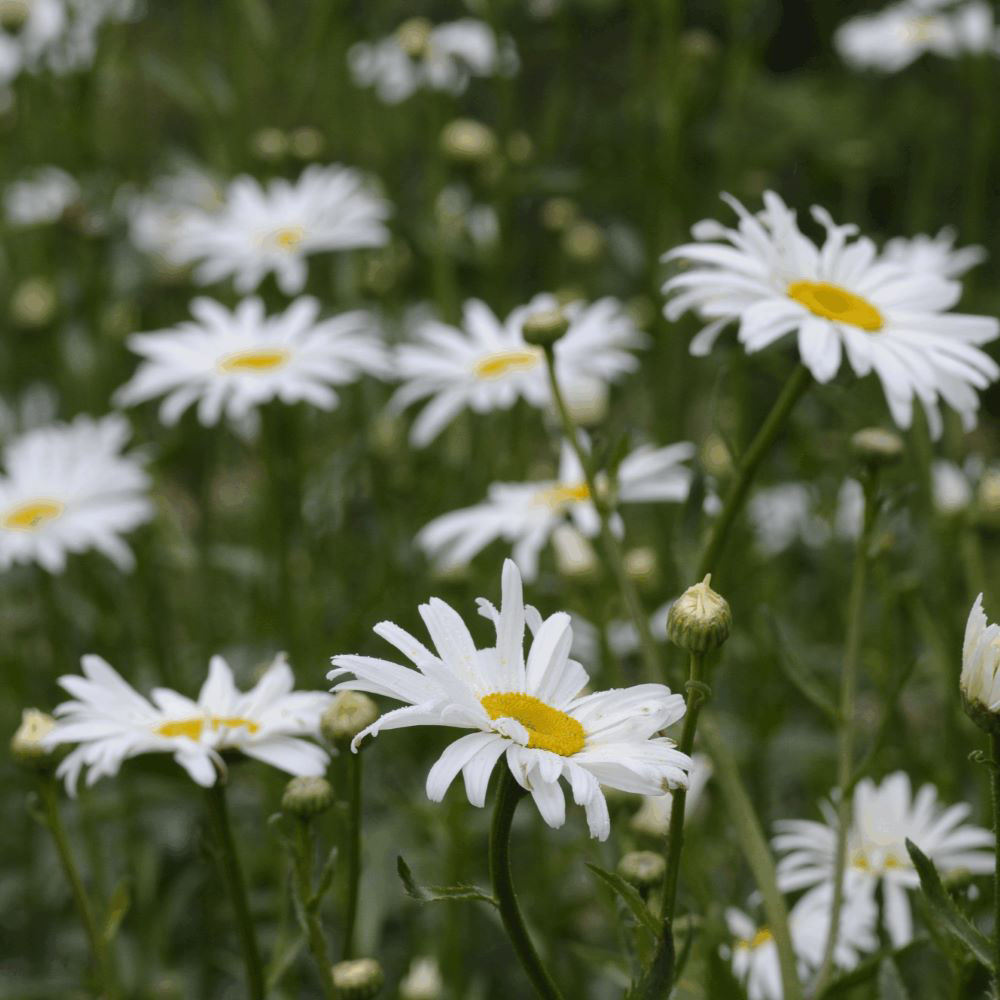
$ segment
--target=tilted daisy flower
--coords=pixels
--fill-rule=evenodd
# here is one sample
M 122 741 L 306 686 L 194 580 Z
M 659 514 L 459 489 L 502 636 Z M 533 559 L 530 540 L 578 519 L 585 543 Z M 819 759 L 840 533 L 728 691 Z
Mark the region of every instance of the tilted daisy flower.
M 429 89 L 457 95 L 464 91 L 473 76 L 512 75 L 518 68 L 518 57 L 512 41 L 507 35 L 498 40 L 489 24 L 469 18 L 435 26 L 424 18 L 416 17 L 402 23 L 394 34 L 373 43 L 359 42 L 348 51 L 348 61 L 354 83 L 362 87 L 372 87 L 383 103 L 395 104 L 405 100 L 420 89 Z
M 128 341 L 130 348 L 144 359 L 132 379 L 115 394 L 116 405 L 132 405 L 164 395 L 159 414 L 165 424 L 174 424 L 186 409 L 197 402 L 199 420 L 206 425 L 216 424 L 223 415 L 237 423 L 261 405 L 275 398 L 287 404 L 303 401 L 327 411 L 337 406 L 338 396 L 333 387 L 354 381 L 364 372 L 385 372 L 386 358 L 375 316 L 362 310 L 320 320 L 318 300 L 301 296 L 282 313 L 267 317 L 260 298 L 245 299 L 231 312 L 215 300 L 200 297 L 191 304 L 192 319 L 172 329 L 133 335 Z
M 500 539 L 512 544 L 512 557 L 527 580 L 535 579 L 540 553 L 558 526 L 570 520 L 583 535 L 594 538 L 600 531 L 600 521 L 577 456 L 568 443 L 563 442 L 558 479 L 524 483 L 495 483 L 490 486 L 486 502 L 442 515 L 426 525 L 417 535 L 417 543 L 442 571 L 462 566 L 493 541 Z M 620 503 L 653 502 L 682 502 L 688 495 L 692 471 L 682 464 L 693 456 L 695 447 L 687 441 L 660 448 L 642 445 L 623 459 L 617 470 L 617 498 Z M 616 516 L 611 527 L 619 534 L 624 530 L 621 519 Z
M 965 803 L 942 808 L 933 785 L 925 784 L 913 796 L 909 777 L 904 772 L 894 772 L 877 785 L 870 779 L 862 779 L 854 790 L 852 823 L 848 835 L 848 867 L 845 886 L 848 899 L 859 892 L 871 896 L 880 881 L 883 888 L 886 926 L 896 948 L 912 940 L 912 919 L 907 892 L 920 884 L 906 849 L 907 838 L 934 862 L 941 874 L 964 870 L 978 875 L 994 871 L 993 834 L 978 826 L 963 823 L 971 809 Z M 779 888 L 789 892 L 813 886 L 812 893 L 828 892 L 833 879 L 837 822 L 835 806 L 829 802 L 819 804 L 825 823 L 806 820 L 785 820 L 777 822 L 773 847 L 784 855 L 778 866 Z
M 302 291 L 308 272 L 306 257 L 319 252 L 381 246 L 390 238 L 384 222 L 390 213 L 388 203 L 370 190 L 370 185 L 362 173 L 339 165 L 326 166 L 310 165 L 295 182 L 275 178 L 265 187 L 252 177 L 240 176 L 228 185 L 223 205 L 215 212 L 193 213 L 179 225 L 173 256 L 179 263 L 196 263 L 195 278 L 199 283 L 209 284 L 232 276 L 237 292 L 252 292 L 268 274 L 274 272 L 280 290 L 289 296 Z
M 760 350 L 794 333 L 801 359 L 820 383 L 830 382 L 839 371 L 844 353 L 857 376 L 877 374 L 893 418 L 900 427 L 910 427 L 914 397 L 923 405 L 934 437 L 941 434 L 940 399 L 959 412 L 967 429 L 975 425 L 980 390 L 1000 376 L 1000 367 L 978 347 L 996 338 L 1000 327 L 996 318 L 949 313 L 961 295 L 960 284 L 879 259 L 871 239 L 857 236 L 857 227 L 836 225 L 825 210 L 815 207 L 812 215 L 827 231 L 821 248 L 799 230 L 794 214 L 775 193 L 765 192 L 763 212 L 753 216 L 737 200 L 723 196 L 740 218 L 737 230 L 707 219 L 692 229 L 696 242 L 673 249 L 663 259 L 684 262 L 686 268 L 665 283 L 667 317 L 673 321 L 690 309 L 709 322 L 691 343 L 692 354 L 707 355 L 724 326 L 739 323 L 739 339 L 749 353 Z
M 464 305 L 461 329 L 431 319 L 418 324 L 413 343 L 401 345 L 396 356 L 401 386 L 390 403 L 394 411 L 431 397 L 411 429 L 411 442 L 420 448 L 430 443 L 460 411 L 467 408 L 479 413 L 511 408 L 519 398 L 538 408 L 547 406 L 551 398 L 543 351 L 524 341 L 523 326 L 529 315 L 557 307 L 554 296 L 542 294 L 514 310 L 503 323 L 481 300 L 469 300 Z M 578 301 L 563 307 L 570 326 L 555 346 L 556 371 L 561 384 L 570 392 L 578 382 L 607 384 L 634 370 L 639 364 L 631 351 L 646 345 L 646 339 L 617 300 L 608 297 L 589 305 Z
M 127 421 L 118 414 L 96 420 L 81 415 L 71 423 L 34 428 L 11 441 L 4 450 L 5 473 L 0 476 L 0 571 L 17 564 L 35 562 L 53 574 L 63 571 L 68 554 L 97 549 L 123 570 L 130 569 L 135 562 L 131 551 L 121 536 L 153 518 L 154 508 L 148 495 L 149 483 L 142 456 L 121 454 L 131 433 Z
M 963 702 L 967 712 L 980 726 L 988 731 L 1000 730 L 999 714 L 1000 710 L 1000 624 L 989 624 L 983 609 L 983 594 L 979 594 L 970 612 L 964 634 L 960 686 Z
M 545 619 L 523 603 L 522 580 L 516 566 L 509 560 L 503 565 L 501 610 L 480 599 L 480 612 L 496 626 L 496 645 L 479 650 L 458 612 L 436 597 L 419 609 L 434 645 L 434 652 L 392 622 L 381 622 L 373 630 L 414 664 L 415 669 L 377 658 L 352 655 L 335 656 L 329 678 L 337 682 L 333 690 L 358 690 L 403 701 L 407 706 L 387 712 L 355 738 L 352 747 L 385 729 L 431 725 L 474 730 L 448 746 L 427 775 L 426 790 L 431 801 L 439 801 L 461 771 L 470 804 L 483 807 L 491 773 L 502 756 L 519 785 L 531 794 L 545 822 L 552 827 L 563 826 L 566 806 L 559 778 L 566 779 L 576 803 L 584 807 L 591 835 L 603 840 L 610 833 L 610 818 L 601 785 L 639 794 L 660 794 L 686 783 L 690 759 L 659 733 L 684 715 L 684 699 L 661 684 L 649 684 L 586 695 L 581 693 L 589 678 L 583 667 L 569 657 L 573 634 L 568 613 L 558 612 Z M 523 652 L 526 622 L 533 636 L 527 658 Z
M 294 676 L 283 654 L 277 656 L 251 690 L 242 693 L 235 687 L 232 671 L 221 655 L 211 658 L 208 674 L 196 701 L 167 688 L 155 688 L 147 700 L 98 655 L 86 655 L 81 660 L 83 676 L 65 675 L 58 682 L 73 698 L 55 708 L 57 724 L 46 739 L 47 746 L 76 745 L 60 764 L 56 776 L 65 779 L 68 794 L 75 795 L 79 777 L 85 769 L 88 787 L 104 776 L 116 775 L 123 761 L 146 753 L 170 753 L 198 785 L 210 787 L 225 768 L 223 753 L 238 752 L 293 775 L 314 776 L 324 775 L 329 756 L 322 748 L 304 738 L 318 736 L 320 717 L 331 701 L 329 693 L 317 691 L 294 691 Z
M 883 260 L 898 264 L 912 271 L 931 274 L 948 279 L 957 279 L 987 258 L 986 250 L 979 245 L 960 248 L 955 248 L 956 232 L 949 227 L 945 227 L 935 236 L 920 234 L 911 238 L 898 237 L 888 240 L 883 251 Z

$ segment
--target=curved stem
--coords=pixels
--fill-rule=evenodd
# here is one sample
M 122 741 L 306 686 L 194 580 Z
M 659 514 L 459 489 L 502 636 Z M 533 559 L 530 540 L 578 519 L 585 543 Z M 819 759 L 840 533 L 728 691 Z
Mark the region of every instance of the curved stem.
M 501 775 L 496 796 L 489 843 L 489 867 L 494 896 L 497 900 L 504 927 L 521 964 L 538 995 L 546 1000 L 562 1000 L 561 994 L 542 962 L 532 943 L 519 908 L 512 880 L 509 852 L 510 830 L 518 802 L 525 793 L 517 783 L 505 763 L 501 768 Z
M 242 870 L 237 853 L 229 819 L 225 790 L 221 777 L 217 777 L 215 784 L 206 790 L 206 798 L 210 820 L 214 830 L 220 853 L 220 858 L 224 876 L 231 898 L 246 969 L 248 997 L 252 1000 L 264 1000 L 265 993 L 264 978 Z
M 362 773 L 361 752 L 346 755 L 349 774 L 349 819 L 347 853 L 347 888 L 345 908 L 345 922 L 343 952 L 342 958 L 347 959 L 354 957 L 357 915 L 361 868 L 361 801 Z
M 295 842 L 293 854 L 296 889 L 310 949 L 316 964 L 324 998 L 328 1000 L 337 1000 L 331 971 L 332 967 L 325 937 L 317 911 L 319 900 L 313 899 L 312 872 L 312 831 L 308 820 L 300 819 L 296 821 Z
M 994 830 L 996 842 L 994 876 L 994 930 L 993 934 L 994 946 L 994 994 L 1000 995 L 1000 735 L 994 733 L 990 735 L 991 749 L 991 784 Z

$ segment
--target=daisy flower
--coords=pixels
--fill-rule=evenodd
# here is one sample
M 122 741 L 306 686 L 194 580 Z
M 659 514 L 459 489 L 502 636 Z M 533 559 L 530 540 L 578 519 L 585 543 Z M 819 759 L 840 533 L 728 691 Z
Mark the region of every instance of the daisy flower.
M 912 271 L 934 275 L 947 279 L 958 279 L 971 269 L 987 259 L 986 249 L 978 245 L 955 249 L 956 232 L 949 227 L 945 227 L 935 236 L 919 234 L 911 238 L 896 237 L 887 241 L 883 253 L 883 259 L 891 263 L 898 264 Z
M 707 355 L 724 326 L 739 323 L 739 339 L 749 353 L 760 350 L 794 333 L 801 359 L 821 384 L 835 378 L 844 354 L 858 377 L 876 372 L 895 422 L 902 427 L 910 427 L 914 397 L 923 404 L 934 437 L 941 434 L 940 399 L 959 412 L 967 429 L 975 425 L 979 401 L 977 392 L 1000 376 L 1000 367 L 978 347 L 996 338 L 1000 325 L 995 318 L 949 313 L 961 294 L 960 284 L 879 259 L 871 239 L 857 236 L 856 226 L 837 226 L 826 211 L 816 206 L 812 215 L 827 231 L 821 247 L 799 231 L 795 215 L 774 192 L 765 192 L 763 211 L 755 217 L 733 198 L 722 196 L 740 217 L 737 230 L 707 219 L 692 229 L 696 241 L 671 250 L 663 260 L 681 260 L 688 266 L 663 286 L 670 299 L 664 311 L 671 321 L 691 309 L 709 322 L 691 344 L 692 354 Z
M 283 654 L 277 656 L 251 690 L 242 693 L 235 687 L 232 671 L 223 657 L 217 655 L 211 658 L 208 674 L 196 701 L 167 688 L 155 688 L 147 700 L 98 655 L 82 656 L 82 675 L 61 676 L 59 683 L 73 698 L 55 708 L 57 724 L 46 739 L 47 746 L 77 744 L 58 767 L 57 776 L 65 780 L 68 794 L 75 795 L 80 773 L 85 769 L 88 788 L 103 776 L 116 775 L 124 760 L 146 753 L 170 753 L 196 783 L 209 788 L 225 768 L 222 754 L 235 751 L 296 776 L 324 775 L 329 757 L 323 749 L 303 738 L 318 735 L 320 717 L 332 700 L 326 692 L 294 692 L 294 676 Z
M 144 359 L 132 379 L 115 394 L 116 405 L 130 406 L 163 395 L 159 416 L 166 425 L 174 424 L 189 406 L 198 403 L 198 418 L 203 425 L 215 425 L 223 415 L 237 424 L 270 399 L 289 404 L 303 401 L 327 411 L 337 406 L 338 396 L 332 386 L 353 382 L 364 372 L 385 371 L 386 361 L 374 315 L 360 310 L 320 321 L 317 299 L 302 296 L 282 313 L 268 317 L 259 298 L 245 299 L 231 312 L 214 300 L 202 297 L 191 302 L 192 320 L 168 330 L 133 335 L 128 341 L 130 348 Z
M 686 784 L 690 758 L 676 750 L 671 739 L 655 735 L 684 715 L 684 700 L 661 684 L 649 684 L 586 695 L 580 694 L 590 678 L 582 666 L 569 657 L 573 634 L 569 615 L 560 611 L 543 620 L 537 611 L 524 605 L 521 575 L 509 559 L 503 567 L 501 609 L 480 598 L 480 613 L 494 623 L 497 645 L 478 649 L 457 611 L 435 597 L 419 609 L 433 643 L 433 652 L 394 623 L 382 622 L 373 630 L 411 661 L 415 669 L 377 658 L 352 655 L 334 656 L 330 679 L 338 682 L 333 690 L 359 690 L 403 701 L 406 706 L 388 712 L 356 737 L 351 748 L 384 729 L 430 725 L 474 730 L 449 745 L 427 775 L 426 790 L 431 801 L 439 801 L 461 771 L 470 803 L 483 807 L 490 775 L 501 756 L 520 786 L 530 793 L 545 823 L 557 829 L 565 822 L 565 801 L 559 778 L 567 780 L 576 804 L 584 807 L 591 835 L 603 840 L 610 834 L 610 818 L 601 785 L 649 796 Z M 524 655 L 525 624 L 533 633 L 528 657 Z
M 558 527 L 569 519 L 584 536 L 593 537 L 599 533 L 601 523 L 575 452 L 567 442 L 563 442 L 558 479 L 524 483 L 495 483 L 490 486 L 486 502 L 442 515 L 426 525 L 417 535 L 417 543 L 441 570 L 447 571 L 463 565 L 498 538 L 512 545 L 512 556 L 526 579 L 533 580 L 537 574 L 539 554 Z M 692 472 L 682 464 L 694 455 L 694 445 L 686 441 L 661 448 L 643 445 L 624 458 L 617 470 L 617 497 L 620 503 L 649 502 L 681 502 L 687 498 Z M 623 532 L 623 523 L 616 515 L 612 527 L 619 534 Z
M 962 669 L 960 679 L 961 694 L 966 705 L 981 717 L 986 713 L 993 714 L 1000 710 L 1000 625 L 989 624 L 983 609 L 983 594 L 979 594 L 969 614 L 963 641 Z
M 135 558 L 121 536 L 153 518 L 154 508 L 148 495 L 149 481 L 141 456 L 121 454 L 131 432 L 126 420 L 118 414 L 96 420 L 82 415 L 69 424 L 56 424 L 33 429 L 12 440 L 4 450 L 5 473 L 0 476 L 0 571 L 17 564 L 35 562 L 53 574 L 64 570 L 67 554 L 97 549 L 123 570 L 131 569 Z
M 419 448 L 429 444 L 461 410 L 468 408 L 478 413 L 511 408 L 519 398 L 540 409 L 551 401 L 543 351 L 524 342 L 523 324 L 530 315 L 559 306 L 554 296 L 542 294 L 515 310 L 502 323 L 481 300 L 469 300 L 464 304 L 462 328 L 456 328 L 435 320 L 425 320 L 416 329 L 415 342 L 401 346 L 396 354 L 401 385 L 389 405 L 397 412 L 420 400 L 431 397 L 412 427 L 411 442 Z M 639 367 L 632 351 L 646 345 L 646 339 L 617 300 L 606 297 L 590 305 L 578 301 L 563 307 L 570 326 L 555 347 L 557 377 L 569 393 L 582 381 L 588 390 L 596 383 L 602 385 L 618 379 Z
M 880 882 L 883 888 L 886 926 L 896 948 L 912 940 L 912 919 L 907 891 L 920 885 L 904 843 L 908 838 L 933 861 L 942 875 L 963 869 L 977 875 L 994 871 L 993 834 L 980 827 L 963 823 L 971 808 L 964 803 L 945 808 L 938 803 L 936 788 L 927 783 L 913 796 L 909 777 L 903 772 L 894 772 L 877 785 L 869 778 L 859 782 L 854 791 L 852 824 L 848 834 L 846 894 L 849 899 L 860 892 L 870 897 Z M 825 821 L 789 820 L 778 821 L 773 846 L 785 854 L 778 866 L 779 888 L 790 892 L 813 886 L 812 893 L 828 892 L 833 878 L 837 820 L 834 805 L 826 801 L 819 805 Z
M 44 166 L 36 169 L 28 176 L 7 186 L 4 192 L 4 210 L 7 221 L 11 226 L 22 227 L 46 224 L 58 221 L 67 209 L 79 200 L 80 188 L 75 179 L 63 170 L 53 166 Z
M 829 525 L 815 512 L 816 500 L 812 489 L 808 484 L 791 482 L 766 487 L 755 492 L 748 505 L 748 517 L 754 529 L 758 546 L 766 555 L 778 555 L 799 541 L 812 548 L 822 547 L 830 538 Z
M 232 276 L 237 292 L 246 293 L 255 289 L 267 274 L 274 272 L 280 290 L 291 296 L 301 291 L 307 278 L 306 256 L 319 252 L 381 246 L 390 239 L 384 222 L 389 215 L 389 203 L 370 191 L 365 177 L 357 171 L 339 165 L 327 166 L 308 166 L 296 182 L 275 178 L 265 187 L 252 177 L 240 176 L 228 185 L 222 206 L 216 211 L 192 213 L 178 228 L 173 257 L 180 263 L 197 263 L 195 279 L 205 285 Z
M 348 63 L 354 83 L 361 87 L 373 87 L 379 99 L 386 104 L 401 103 L 421 88 L 456 94 L 464 92 L 472 76 L 514 75 L 518 66 L 517 54 L 512 40 L 507 35 L 499 40 L 488 24 L 469 18 L 435 26 L 424 18 L 416 17 L 402 23 L 394 34 L 373 43 L 363 42 L 355 44 L 348 52 Z

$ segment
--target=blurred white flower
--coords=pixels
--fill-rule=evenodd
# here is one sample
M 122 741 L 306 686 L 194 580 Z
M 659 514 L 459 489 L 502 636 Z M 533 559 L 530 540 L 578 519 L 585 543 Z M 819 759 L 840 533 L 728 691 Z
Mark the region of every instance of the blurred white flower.
M 880 881 L 883 888 L 886 926 L 895 948 L 912 940 L 912 919 L 907 891 L 920 885 L 906 849 L 907 838 L 932 860 L 943 875 L 964 869 L 976 875 L 994 871 L 993 833 L 975 825 L 961 825 L 971 810 L 965 803 L 945 808 L 939 803 L 936 789 L 927 783 L 913 796 L 909 777 L 904 772 L 894 772 L 877 785 L 870 779 L 862 779 L 854 789 L 852 824 L 848 834 L 845 892 L 848 899 L 860 894 L 870 897 Z M 787 893 L 814 886 L 804 898 L 829 891 L 833 878 L 837 822 L 836 809 L 830 801 L 819 803 L 825 823 L 806 820 L 783 820 L 776 823 L 773 847 L 785 855 L 778 864 L 779 887 Z
M 550 392 L 542 349 L 525 343 L 522 327 L 529 315 L 558 307 L 556 297 L 543 293 L 516 309 L 502 323 L 483 302 L 473 299 L 464 304 L 462 329 L 429 318 L 416 327 L 414 342 L 400 346 L 396 355 L 401 384 L 389 406 L 397 412 L 418 401 L 431 397 L 412 426 L 411 441 L 417 447 L 427 446 L 458 413 L 466 407 L 478 413 L 511 408 L 520 397 L 539 409 L 549 404 Z M 591 303 L 573 302 L 563 308 L 570 327 L 555 345 L 557 376 L 568 394 L 576 393 L 581 382 L 586 393 L 593 396 L 595 383 L 615 381 L 638 367 L 639 362 L 631 352 L 648 343 L 620 302 L 610 297 Z
M 673 802 L 673 793 L 664 795 L 643 797 L 640 807 L 633 815 L 629 822 L 630 829 L 634 832 L 657 838 L 667 837 Z M 712 765 L 710 760 L 705 754 L 693 753 L 685 805 L 685 824 L 698 807 L 705 788 L 712 774 Z
M 499 611 L 484 598 L 479 601 L 480 611 L 496 628 L 496 645 L 478 650 L 462 618 L 445 602 L 433 598 L 419 609 L 437 652 L 432 652 L 409 633 L 387 621 L 373 630 L 416 665 L 416 671 L 379 658 L 350 655 L 335 656 L 329 679 L 339 681 L 333 690 L 360 690 L 405 702 L 407 706 L 388 712 L 354 739 L 353 747 L 384 729 L 431 725 L 475 730 L 449 745 L 428 774 L 426 790 L 431 801 L 440 801 L 461 770 L 470 804 L 483 807 L 491 773 L 502 755 L 515 779 L 531 795 L 545 823 L 557 829 L 565 822 L 565 801 L 559 778 L 566 778 L 576 803 L 584 807 L 591 835 L 604 841 L 610 833 L 610 818 L 601 785 L 629 792 L 656 795 L 686 783 L 690 758 L 676 750 L 672 740 L 654 735 L 684 715 L 684 699 L 661 684 L 648 684 L 581 696 L 590 677 L 579 663 L 569 658 L 573 632 L 568 614 L 560 611 L 543 620 L 537 610 L 524 606 L 521 577 L 514 563 L 507 559 L 502 573 L 502 603 Z M 524 636 L 526 623 L 533 637 L 525 659 Z
M 822 547 L 830 539 L 830 529 L 825 520 L 815 513 L 815 500 L 812 489 L 804 483 L 785 483 L 764 488 L 755 492 L 748 505 L 748 516 L 755 532 L 757 544 L 763 553 L 770 555 L 779 554 L 798 541 L 812 548 Z
M 35 169 L 26 177 L 7 186 L 4 192 L 4 211 L 8 223 L 13 226 L 26 227 L 59 221 L 67 209 L 79 200 L 80 188 L 75 179 L 63 170 L 53 166 L 44 166 Z
M 973 498 L 973 488 L 969 478 L 963 470 L 954 463 L 943 459 L 933 460 L 931 468 L 931 479 L 933 503 L 938 512 L 947 516 L 957 514 L 968 508 Z
M 663 260 L 682 262 L 686 267 L 663 286 L 670 299 L 664 312 L 672 321 L 690 309 L 709 322 L 691 343 L 692 354 L 707 355 L 724 326 L 739 323 L 738 339 L 749 353 L 762 349 L 795 333 L 800 358 L 819 382 L 827 383 L 838 374 L 844 353 L 856 376 L 877 373 L 895 423 L 910 427 L 914 397 L 923 404 L 933 436 L 939 437 L 943 426 L 938 403 L 942 400 L 959 413 L 967 430 L 975 425 L 980 391 L 1000 376 L 1000 367 L 978 347 L 996 338 L 1000 327 L 996 318 L 948 313 L 962 294 L 960 284 L 878 258 L 875 245 L 852 225 L 836 225 L 825 209 L 813 207 L 813 216 L 827 231 L 821 248 L 799 230 L 794 214 L 774 192 L 764 193 L 765 210 L 753 216 L 737 200 L 723 196 L 739 216 L 738 229 L 730 229 L 711 219 L 693 227 L 695 242 L 672 249 Z
M 994 714 L 1000 708 L 1000 624 L 989 624 L 983 609 L 983 594 L 979 594 L 969 614 L 964 637 L 960 686 L 963 696 L 970 705 Z
M 223 656 L 213 656 L 197 702 L 168 688 L 154 688 L 148 701 L 99 656 L 86 654 L 81 661 L 84 676 L 63 675 L 58 682 L 74 698 L 56 707 L 57 724 L 45 740 L 46 745 L 78 744 L 61 763 L 56 774 L 65 780 L 68 793 L 74 796 L 81 771 L 87 769 L 86 784 L 91 787 L 99 778 L 116 774 L 124 760 L 146 753 L 170 753 L 198 785 L 211 787 L 225 768 L 221 754 L 233 750 L 294 775 L 323 776 L 329 756 L 322 748 L 300 737 L 317 737 L 320 717 L 333 698 L 327 693 L 318 691 L 295 692 L 293 674 L 282 653 L 277 656 L 251 691 L 241 692 L 235 687 L 232 671 Z
M 512 557 L 527 580 L 537 576 L 539 554 L 557 527 L 568 519 L 584 536 L 593 537 L 599 533 L 600 522 L 576 454 L 567 442 L 563 442 L 558 479 L 524 483 L 492 483 L 486 502 L 442 515 L 423 527 L 415 540 L 435 564 L 445 570 L 464 565 L 491 542 L 501 539 L 512 545 Z M 641 446 L 626 457 L 618 467 L 618 500 L 622 503 L 651 502 L 681 502 L 687 497 L 692 473 L 682 464 L 694 455 L 694 445 L 683 442 L 665 447 Z M 616 516 L 612 527 L 618 534 L 624 530 L 621 519 Z
M 972 268 L 985 260 L 988 256 L 985 248 L 978 245 L 955 249 L 956 232 L 951 228 L 947 227 L 940 230 L 936 236 L 920 234 L 911 238 L 898 237 L 888 240 L 883 250 L 883 259 L 903 266 L 912 271 L 931 274 L 948 279 L 958 279 Z
M 401 25 L 394 34 L 372 43 L 362 42 L 356 44 L 348 51 L 348 62 L 355 85 L 373 88 L 381 101 L 392 104 L 401 102 L 421 88 L 456 94 L 464 92 L 472 76 L 514 75 L 519 65 L 513 41 L 507 35 L 498 40 L 491 27 L 484 22 L 469 18 L 434 26 L 422 18 L 413 18 Z
M 367 179 L 358 171 L 338 165 L 326 166 L 310 165 L 294 183 L 285 179 L 271 180 L 265 188 L 254 178 L 243 175 L 229 183 L 222 206 L 214 211 L 189 213 L 179 220 L 171 258 L 179 263 L 196 263 L 195 279 L 205 285 L 232 276 L 237 291 L 244 293 L 254 290 L 268 273 L 274 273 L 280 290 L 291 296 L 301 291 L 308 275 L 306 256 L 320 252 L 386 245 L 389 235 L 385 223 L 390 211 L 388 202 L 371 191 Z
M 97 420 L 79 415 L 71 424 L 57 424 L 36 428 L 11 441 L 4 450 L 5 474 L 0 475 L 0 570 L 7 570 L 14 564 L 35 562 L 53 574 L 64 570 L 67 554 L 96 549 L 125 571 L 134 565 L 133 555 L 121 536 L 153 518 L 154 508 L 148 496 L 149 481 L 141 456 L 121 454 L 131 432 L 126 420 L 118 414 Z
M 7 440 L 15 435 L 55 421 L 58 411 L 58 395 L 52 386 L 41 383 L 33 383 L 25 388 L 16 399 L 10 401 L 0 398 L 0 440 Z
M 408 972 L 400 982 L 399 987 L 400 1000 L 440 1000 L 445 989 L 438 962 L 435 957 L 421 956 L 413 959 Z
M 245 299 L 231 312 L 215 300 L 200 297 L 191 303 L 192 319 L 168 330 L 131 335 L 128 346 L 144 359 L 131 380 L 115 393 L 115 405 L 130 406 L 164 395 L 159 417 L 166 424 L 174 424 L 189 406 L 198 403 L 198 419 L 205 425 L 217 424 L 223 415 L 237 424 L 272 398 L 287 404 L 303 401 L 324 410 L 334 409 L 339 399 L 334 387 L 357 380 L 362 373 L 384 373 L 387 363 L 376 317 L 367 311 L 353 311 L 321 321 L 319 301 L 311 297 L 300 297 L 281 314 L 266 316 L 261 299 Z

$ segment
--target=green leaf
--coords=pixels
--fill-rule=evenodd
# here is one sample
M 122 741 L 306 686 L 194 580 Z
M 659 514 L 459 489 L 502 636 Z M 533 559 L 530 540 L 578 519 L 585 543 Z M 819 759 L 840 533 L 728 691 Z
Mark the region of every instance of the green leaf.
M 891 958 L 885 958 L 880 964 L 878 976 L 878 995 L 881 1000 L 910 1000 L 910 996 L 894 962 Z
M 994 971 L 990 941 L 970 922 L 947 892 L 933 863 L 917 846 L 907 839 L 906 846 L 920 879 L 922 893 L 932 913 L 949 933 L 978 961 L 991 972 Z
M 329 890 L 332 883 L 335 871 L 338 850 L 335 845 L 330 851 L 324 864 L 317 883 L 309 902 L 311 907 L 316 907 Z
M 640 925 L 650 931 L 655 937 L 659 937 L 661 930 L 661 924 L 652 913 L 635 888 L 616 873 L 610 872 L 592 863 L 587 863 L 586 867 L 600 880 L 610 887 L 621 899 L 636 918 Z
M 113 941 L 130 906 L 131 899 L 128 881 L 123 879 L 116 886 L 108 902 L 103 922 L 102 933 L 105 942 L 109 943 Z
M 785 676 L 806 700 L 836 724 L 838 712 L 833 700 L 816 678 L 809 674 L 791 654 L 790 645 L 784 636 L 776 619 L 767 609 L 761 609 L 760 616 L 764 627 L 770 631 L 777 664 Z
M 305 944 L 305 937 L 297 936 L 282 950 L 276 954 L 269 967 L 266 976 L 268 993 L 275 989 L 297 959 Z
M 854 968 L 829 984 L 820 996 L 822 1000 L 840 995 L 875 978 L 878 974 L 884 961 L 897 959 L 912 950 L 923 950 L 927 945 L 929 940 L 920 936 L 899 949 L 885 949 L 869 957 Z
M 483 902 L 498 908 L 499 904 L 493 896 L 475 886 L 462 884 L 454 886 L 433 886 L 427 887 L 419 886 L 415 881 L 411 871 L 402 856 L 397 856 L 397 872 L 403 884 L 404 890 L 410 897 L 419 902 L 458 901 L 474 901 Z

